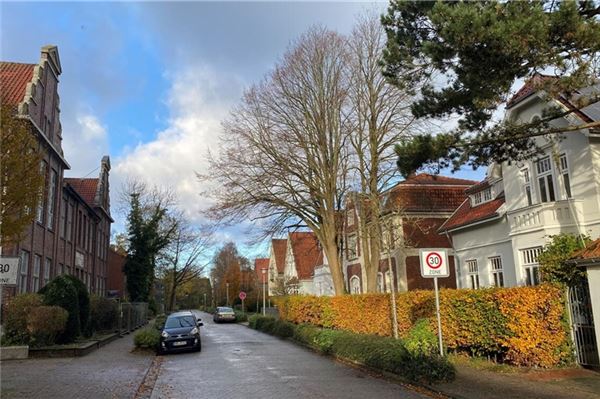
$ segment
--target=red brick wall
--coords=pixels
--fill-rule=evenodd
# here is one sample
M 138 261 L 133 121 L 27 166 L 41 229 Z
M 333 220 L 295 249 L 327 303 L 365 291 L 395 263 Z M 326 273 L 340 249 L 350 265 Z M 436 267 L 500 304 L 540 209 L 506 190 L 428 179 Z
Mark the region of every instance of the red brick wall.
M 125 263 L 126 257 L 117 253 L 114 250 L 110 249 L 108 251 L 108 260 L 107 265 L 108 269 L 107 288 L 110 291 L 118 291 L 118 296 L 123 297 L 126 291 L 125 276 L 123 272 L 123 268 Z

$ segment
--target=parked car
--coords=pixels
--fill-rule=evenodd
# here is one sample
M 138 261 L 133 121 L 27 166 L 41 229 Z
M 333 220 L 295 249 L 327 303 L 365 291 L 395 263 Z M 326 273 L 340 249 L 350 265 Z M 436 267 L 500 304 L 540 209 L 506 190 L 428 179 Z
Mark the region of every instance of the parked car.
M 229 307 L 217 307 L 213 317 L 213 321 L 216 323 L 230 321 L 235 321 L 236 319 L 235 313 L 233 309 Z
M 170 314 L 167 318 L 162 329 L 159 348 L 159 354 L 175 351 L 188 350 L 192 349 L 196 351 L 201 351 L 201 344 L 200 327 L 203 326 L 201 319 L 196 318 L 195 314 L 189 311 L 183 311 Z

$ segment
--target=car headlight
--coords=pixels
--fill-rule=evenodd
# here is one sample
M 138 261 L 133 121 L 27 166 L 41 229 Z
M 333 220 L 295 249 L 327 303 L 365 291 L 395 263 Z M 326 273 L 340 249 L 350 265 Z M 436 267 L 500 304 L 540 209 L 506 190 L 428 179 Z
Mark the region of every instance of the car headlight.
M 161 333 L 161 336 L 166 339 L 166 338 L 170 337 L 169 336 L 168 332 L 164 331 Z
M 199 331 L 197 327 L 194 327 L 190 332 L 191 335 L 195 335 L 198 334 Z

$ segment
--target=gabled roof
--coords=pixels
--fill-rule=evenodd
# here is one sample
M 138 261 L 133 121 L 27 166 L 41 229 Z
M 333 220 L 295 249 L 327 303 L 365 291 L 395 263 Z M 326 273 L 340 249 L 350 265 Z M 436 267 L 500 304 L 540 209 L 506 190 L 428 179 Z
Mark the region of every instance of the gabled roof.
M 315 234 L 311 232 L 295 232 L 289 234 L 289 238 L 296 268 L 298 279 L 309 279 L 313 276 L 315 267 L 323 263 L 322 251 Z
M 507 102 L 506 107 L 508 109 L 514 106 L 537 92 L 544 85 L 548 82 L 557 78 L 555 77 L 537 73 L 526 82 Z
M 275 263 L 278 273 L 283 273 L 285 266 L 285 260 L 287 241 L 286 239 L 272 239 L 272 246 L 274 254 Z
M 84 200 L 87 204 L 91 207 L 97 206 L 95 199 L 97 191 L 99 179 L 97 178 L 64 178 L 64 183 L 69 184 Z
M 259 281 L 262 281 L 262 270 L 267 270 L 268 272 L 269 264 L 269 259 L 267 258 L 256 258 L 254 262 L 254 271 L 259 279 Z
M 471 205 L 471 201 L 467 198 L 453 214 L 446 221 L 439 229 L 438 231 L 442 232 L 452 230 L 460 227 L 464 227 L 471 224 L 488 220 L 499 216 L 498 210 L 505 202 L 504 194 L 502 194 L 492 201 L 486 202 L 473 207 Z
M 478 182 L 475 181 L 427 174 L 423 173 L 424 174 L 414 175 L 401 182 L 384 194 L 387 198 L 384 199 L 384 209 L 390 211 L 396 209 L 405 212 L 452 212 L 466 199 L 465 190 Z
M 9 62 L 0 62 L 0 103 L 4 105 L 11 105 L 15 106 L 24 100 L 26 91 L 27 85 L 33 78 L 33 72 L 36 65 L 34 64 L 17 63 Z
M 586 265 L 584 264 L 593 264 L 600 263 L 600 240 L 599 238 L 586 246 L 586 247 L 575 252 L 571 258 L 568 262 L 571 263 Z

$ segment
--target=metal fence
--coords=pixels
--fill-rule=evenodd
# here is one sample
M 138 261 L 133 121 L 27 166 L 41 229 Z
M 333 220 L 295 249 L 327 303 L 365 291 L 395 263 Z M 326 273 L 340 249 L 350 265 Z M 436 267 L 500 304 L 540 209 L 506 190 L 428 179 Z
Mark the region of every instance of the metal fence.
M 600 362 L 595 333 L 590 294 L 587 282 L 579 286 L 569 288 L 569 302 L 573 335 L 578 363 L 585 366 L 592 366 L 596 367 L 600 366 Z
M 148 319 L 148 303 L 142 302 L 119 302 L 118 332 L 124 334 L 134 330 L 146 324 Z

